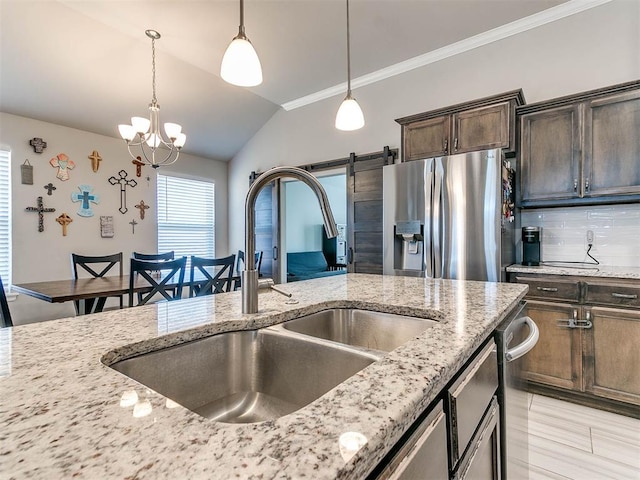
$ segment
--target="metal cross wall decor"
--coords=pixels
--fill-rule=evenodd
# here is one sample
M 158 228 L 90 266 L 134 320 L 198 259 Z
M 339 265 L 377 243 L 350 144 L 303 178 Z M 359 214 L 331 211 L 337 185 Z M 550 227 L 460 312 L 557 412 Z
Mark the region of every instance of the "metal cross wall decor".
M 143 220 L 144 220 L 145 216 L 145 211 L 150 208 L 148 204 L 147 206 L 144 201 L 145 200 L 141 200 L 139 204 L 135 205 L 135 208 L 139 209 L 140 213 L 140 219 Z
M 126 187 L 128 186 L 132 188 L 137 186 L 137 182 L 133 179 L 127 180 L 128 173 L 124 170 L 119 170 L 117 179 L 115 175 L 111 177 L 107 180 L 113 185 L 120 184 L 120 205 L 119 212 L 125 215 L 128 210 L 126 203 Z
M 134 220 L 136 219 L 132 219 L 132 221 L 128 223 L 132 226 L 132 234 L 135 234 L 135 226 L 139 223 Z
M 52 191 L 56 190 L 57 189 L 51 182 L 46 185 L 43 187 L 47 190 L 47 194 L 50 196 L 52 195 Z
M 26 211 L 38 212 L 39 220 L 38 229 L 39 233 L 44 231 L 44 218 L 43 213 L 55 212 L 55 208 L 45 208 L 43 204 L 43 196 L 39 196 L 37 199 L 37 207 L 26 207 Z
M 86 185 L 79 185 L 78 188 L 81 193 L 74 192 L 71 195 L 72 202 L 82 202 L 80 208 L 77 213 L 83 217 L 90 217 L 95 214 L 91 208 L 90 203 L 98 204 L 100 200 L 100 196 L 98 194 L 92 193 L 94 189 L 92 186 Z
M 34 152 L 37 153 L 42 153 L 43 151 L 47 146 L 47 143 L 41 138 L 35 137 L 29 141 L 29 144 L 34 148 Z

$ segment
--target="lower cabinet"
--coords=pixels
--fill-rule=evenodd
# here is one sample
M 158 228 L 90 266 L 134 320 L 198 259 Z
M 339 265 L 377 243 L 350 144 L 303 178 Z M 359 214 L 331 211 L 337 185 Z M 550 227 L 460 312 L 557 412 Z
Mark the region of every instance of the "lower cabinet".
M 635 280 L 607 279 L 588 277 L 558 277 L 551 275 L 532 275 L 518 274 L 511 276 L 511 281 L 529 284 L 529 291 L 526 298 L 528 314 L 539 327 L 540 335 L 538 343 L 524 359 L 523 375 L 533 389 L 579 401 L 597 407 L 640 418 L 640 355 L 640 282 Z M 575 288 L 567 288 L 572 282 Z

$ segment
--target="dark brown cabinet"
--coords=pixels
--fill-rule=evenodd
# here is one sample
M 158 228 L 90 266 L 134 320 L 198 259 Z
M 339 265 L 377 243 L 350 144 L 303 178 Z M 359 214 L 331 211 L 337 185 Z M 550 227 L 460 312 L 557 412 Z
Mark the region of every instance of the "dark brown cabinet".
M 515 107 L 524 103 L 523 91 L 519 90 L 456 105 L 395 120 L 402 126 L 402 159 L 406 161 L 494 148 L 503 148 L 507 153 L 515 150 Z
M 637 416 L 640 403 L 640 326 L 640 281 L 591 277 L 560 277 L 548 275 L 511 274 L 510 278 L 512 282 L 528 284 L 527 305 L 528 314 L 539 327 L 540 335 L 538 343 L 524 359 L 523 375 L 533 390 L 581 401 L 591 405 L 625 414 L 632 412 Z
M 640 81 L 615 86 L 519 107 L 517 113 L 520 135 L 519 158 L 520 166 L 519 207 L 533 207 L 609 203 L 640 200 L 640 144 L 637 140 L 640 129 Z

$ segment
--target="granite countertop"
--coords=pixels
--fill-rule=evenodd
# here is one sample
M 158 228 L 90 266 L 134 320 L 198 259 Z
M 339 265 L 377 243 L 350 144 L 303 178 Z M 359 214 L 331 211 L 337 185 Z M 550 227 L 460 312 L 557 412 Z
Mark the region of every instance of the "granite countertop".
M 546 264 L 538 266 L 526 266 L 515 264 L 507 267 L 507 272 L 514 273 L 542 274 L 549 275 L 574 276 L 583 276 L 624 279 L 640 279 L 640 267 L 610 266 L 605 266 L 595 265 L 591 266 L 587 265 L 573 266 L 561 263 L 553 264 Z
M 282 285 L 300 302 L 296 305 L 285 304 L 286 298 L 271 290 L 259 293 L 259 314 L 242 315 L 240 292 L 235 292 L 15 327 L 0 330 L 0 478 L 262 478 L 348 479 L 365 477 L 485 339 L 525 295 L 527 286 L 518 284 L 471 282 L 355 274 L 350 274 Z M 437 324 L 415 339 L 391 352 L 302 409 L 273 421 L 251 424 L 227 424 L 210 421 L 176 404 L 101 363 L 102 358 L 109 360 L 230 330 L 254 329 L 327 308 L 352 306 L 437 319 Z M 150 400 L 151 414 L 135 418 L 133 406 L 120 406 L 124 393 L 135 390 L 140 401 Z M 359 432 L 367 441 L 356 453 L 341 449 L 339 438 L 344 432 Z

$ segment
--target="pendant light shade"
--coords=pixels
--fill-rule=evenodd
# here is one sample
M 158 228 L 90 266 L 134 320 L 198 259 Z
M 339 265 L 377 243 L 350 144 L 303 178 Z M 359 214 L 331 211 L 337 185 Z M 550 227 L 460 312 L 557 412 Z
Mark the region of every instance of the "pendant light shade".
M 335 127 L 340 130 L 351 131 L 359 129 L 363 127 L 365 122 L 363 113 L 359 105 L 352 95 L 351 88 L 350 55 L 350 42 L 349 9 L 349 0 L 346 0 L 347 14 L 347 94 L 339 108 L 336 116 Z
M 261 84 L 263 79 L 261 65 L 257 54 L 253 46 L 245 34 L 244 21 L 244 0 L 240 0 L 240 23 L 238 35 L 232 41 L 225 52 L 221 65 L 221 77 L 227 82 L 238 86 L 247 87 L 255 86 Z

